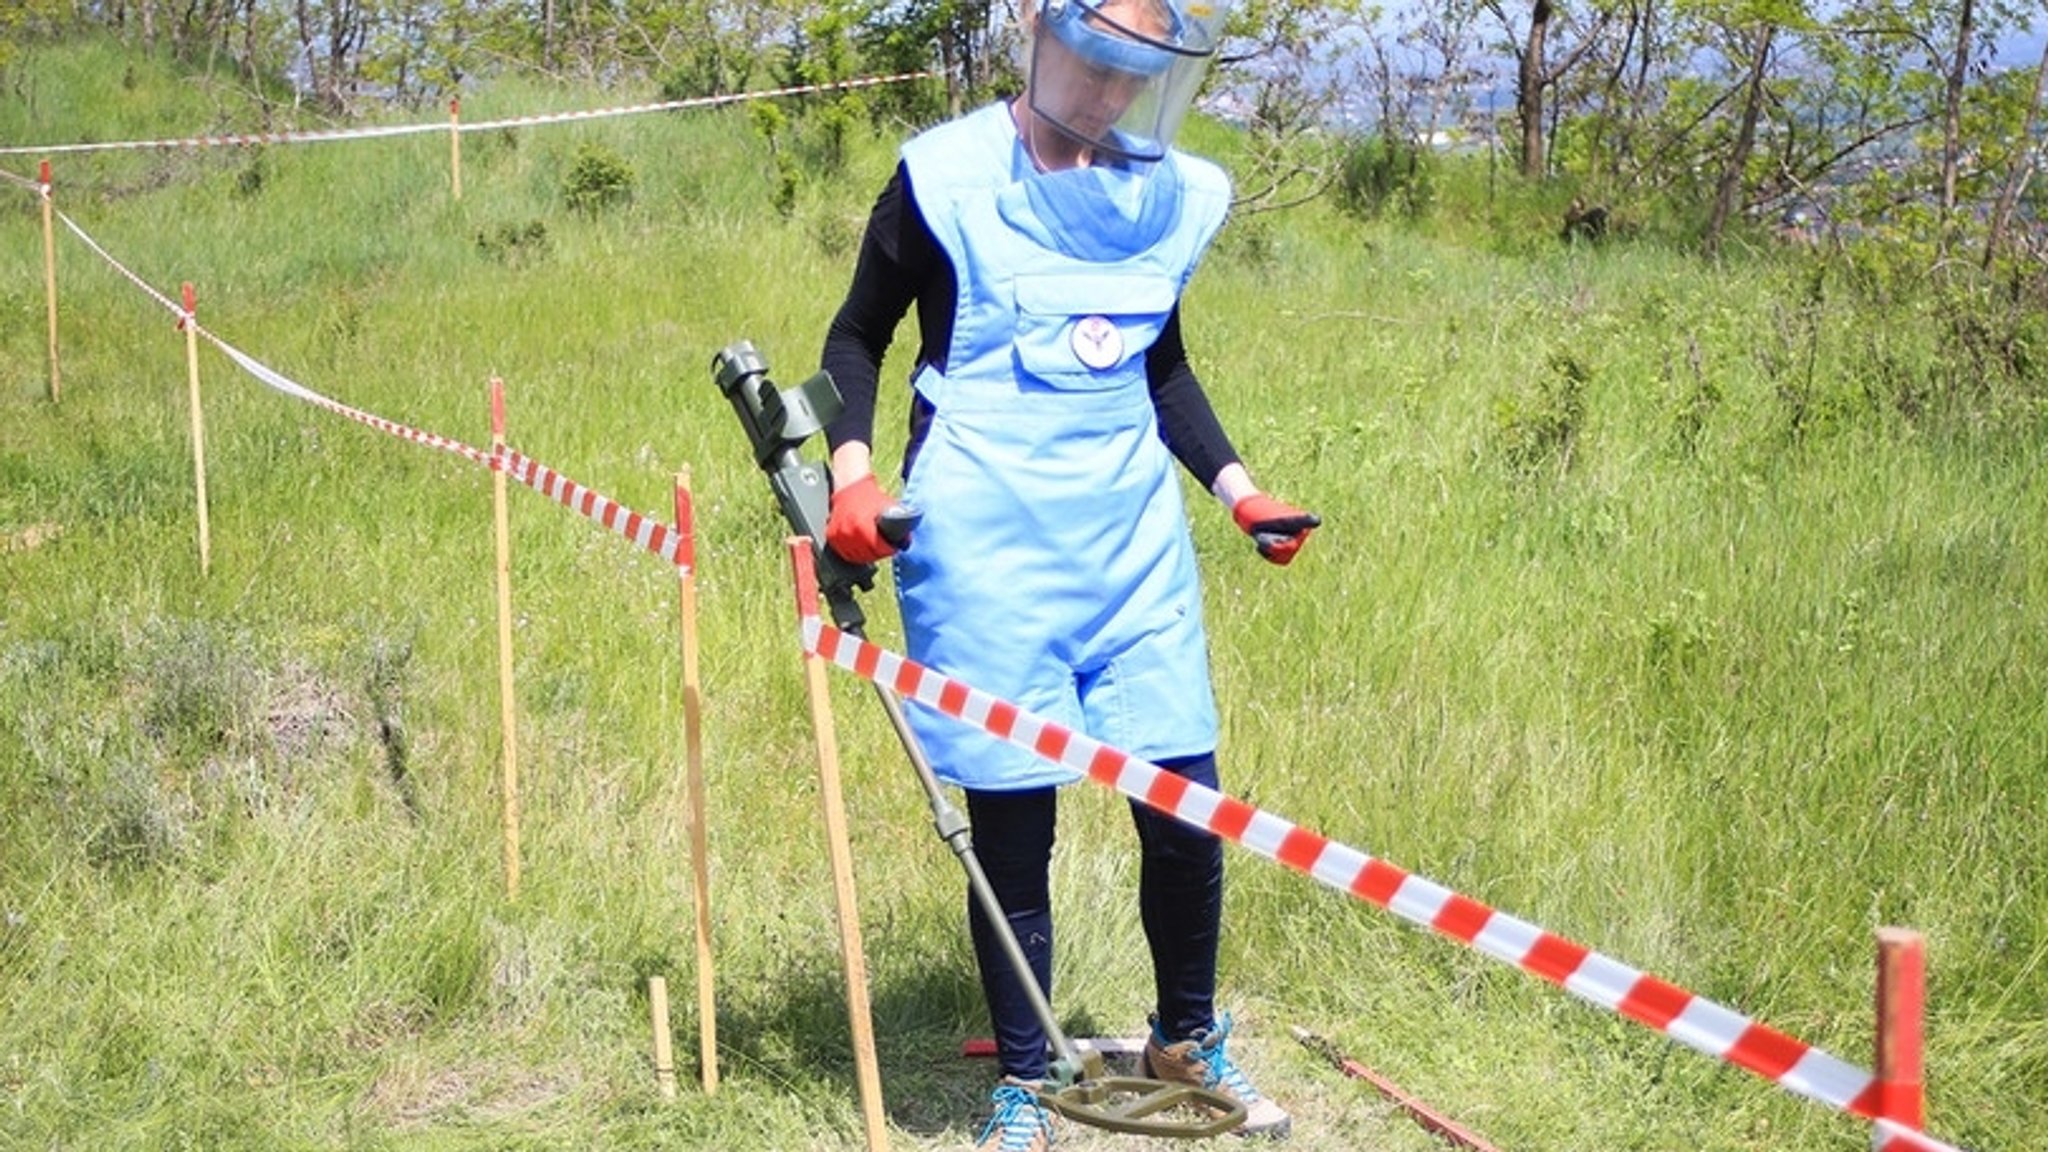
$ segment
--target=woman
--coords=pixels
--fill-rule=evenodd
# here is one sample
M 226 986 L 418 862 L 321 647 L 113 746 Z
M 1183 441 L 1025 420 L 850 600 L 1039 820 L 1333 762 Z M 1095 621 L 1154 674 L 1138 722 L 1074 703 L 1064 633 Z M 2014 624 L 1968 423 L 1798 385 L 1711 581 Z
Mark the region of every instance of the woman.
M 1169 148 L 1212 54 L 1224 12 L 1161 0 L 1049 0 L 1024 12 L 1028 56 L 1025 92 L 914 137 L 873 209 L 849 292 L 828 333 L 822 358 L 847 404 L 829 432 L 833 488 L 827 543 L 855 563 L 892 556 L 910 657 L 1215 789 L 1217 720 L 1210 688 L 1199 584 L 1173 459 L 1218 498 L 1271 562 L 1288 564 L 1319 520 L 1260 492 L 1224 433 L 1187 359 L 1180 328 L 1179 295 L 1230 207 L 1229 181 L 1219 168 Z M 1247 1103 L 1246 1132 L 1284 1136 L 1289 1116 L 1255 1090 L 1223 1050 L 1230 1022 L 1214 1013 L 1223 859 L 1218 838 L 1133 803 L 1141 850 L 1140 907 L 1158 990 L 1144 1074 L 1227 1091 Z M 1050 996 L 1053 939 L 1048 886 L 1057 792 L 1074 774 L 936 713 L 911 708 L 910 719 L 939 776 L 964 789 L 979 858 L 1040 985 Z M 1025 1152 L 1051 1143 L 1050 1120 L 1031 1095 L 1047 1073 L 1046 1036 L 978 904 L 969 900 L 970 927 L 1004 1077 L 978 1148 Z M 880 533 L 879 516 L 896 504 L 872 473 L 870 449 L 878 370 L 900 319 L 914 304 L 921 338 L 905 467 L 905 500 L 923 513 L 915 534 L 899 554 Z

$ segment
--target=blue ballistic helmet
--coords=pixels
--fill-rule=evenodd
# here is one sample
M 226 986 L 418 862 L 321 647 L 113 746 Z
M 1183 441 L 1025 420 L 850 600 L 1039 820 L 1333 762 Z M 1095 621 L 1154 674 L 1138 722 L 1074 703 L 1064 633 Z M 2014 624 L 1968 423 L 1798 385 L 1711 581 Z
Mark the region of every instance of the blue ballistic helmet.
M 1106 12 L 1100 0 L 1048 0 L 1042 17 L 1048 30 L 1065 47 L 1090 64 L 1138 77 L 1152 78 L 1164 72 L 1184 49 L 1180 46 L 1187 25 L 1177 5 L 1168 0 L 1129 6 L 1125 12 L 1147 14 L 1162 25 L 1154 35 L 1147 35 Z M 1126 14 L 1125 21 L 1141 22 Z
M 1043 0 L 1032 39 L 1028 83 L 1033 114 L 1085 147 L 1114 160 L 1146 162 L 1161 160 L 1198 91 L 1214 53 L 1230 0 Z

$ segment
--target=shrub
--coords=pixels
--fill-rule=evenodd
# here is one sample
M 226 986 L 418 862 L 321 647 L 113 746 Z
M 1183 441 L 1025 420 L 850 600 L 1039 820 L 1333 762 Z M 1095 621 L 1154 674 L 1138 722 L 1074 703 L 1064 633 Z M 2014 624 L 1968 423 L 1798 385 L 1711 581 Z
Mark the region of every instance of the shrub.
M 84 839 L 85 857 L 100 867 L 118 871 L 148 869 L 173 862 L 189 840 L 186 822 L 178 810 L 175 796 L 160 784 L 154 767 L 130 756 L 113 759 L 91 793 L 90 827 Z
M 179 622 L 154 623 L 138 678 L 141 691 L 143 729 L 167 748 L 203 755 L 229 748 L 250 729 L 259 674 L 244 652 L 246 645 L 241 637 L 222 634 L 203 624 Z
M 1414 142 L 1380 136 L 1357 139 L 1342 150 L 1336 188 L 1338 203 L 1345 212 L 1366 219 L 1378 218 L 1391 208 L 1410 220 L 1427 216 L 1434 203 L 1434 158 Z
M 1231 258 L 1249 267 L 1270 269 L 1279 266 L 1279 246 L 1270 214 L 1262 214 L 1234 218 L 1219 236 L 1218 248 Z
M 269 172 L 267 153 L 259 147 L 251 155 L 247 164 L 238 171 L 235 178 L 234 195 L 239 199 L 252 199 L 261 194 L 268 182 Z
M 563 185 L 564 198 L 571 208 L 586 215 L 593 215 L 607 208 L 632 202 L 636 177 L 633 169 L 618 153 L 603 145 L 585 144 L 579 147 Z
M 1496 406 L 1497 430 L 1505 459 L 1516 472 L 1529 473 L 1551 461 L 1561 470 L 1569 469 L 1585 416 L 1585 387 L 1592 377 L 1591 370 L 1568 352 L 1554 352 L 1548 360 L 1548 370 L 1536 383 L 1533 396 L 1508 396 Z
M 803 180 L 802 166 L 786 145 L 790 130 L 789 117 L 773 103 L 759 102 L 748 108 L 753 129 L 767 144 L 774 166 L 774 181 L 771 202 L 778 215 L 786 220 L 793 216 Z
M 546 223 L 536 217 L 523 223 L 503 222 L 492 229 L 481 229 L 476 233 L 475 242 L 479 254 L 512 267 L 522 267 L 542 262 L 551 254 L 552 246 Z

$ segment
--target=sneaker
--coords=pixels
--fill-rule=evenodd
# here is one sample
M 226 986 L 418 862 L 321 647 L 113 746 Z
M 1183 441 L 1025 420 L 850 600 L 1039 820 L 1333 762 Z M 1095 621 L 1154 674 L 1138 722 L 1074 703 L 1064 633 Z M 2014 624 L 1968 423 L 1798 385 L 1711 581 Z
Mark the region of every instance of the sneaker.
M 1038 1085 L 1006 1077 L 995 1089 L 992 1095 L 994 1113 L 974 1146 L 977 1152 L 1047 1152 L 1054 1140 L 1051 1114 L 1037 1103 L 1036 1093 Z
M 1291 1131 L 1291 1117 L 1281 1106 L 1260 1094 L 1225 1052 L 1225 1041 L 1231 1029 L 1231 1018 L 1226 1012 L 1215 1028 L 1194 1038 L 1168 1043 L 1154 1016 L 1152 1031 L 1140 1060 L 1141 1076 L 1171 1083 L 1183 1083 L 1232 1096 L 1246 1107 L 1246 1120 L 1232 1132 L 1236 1135 L 1261 1137 L 1274 1140 L 1285 1139 Z

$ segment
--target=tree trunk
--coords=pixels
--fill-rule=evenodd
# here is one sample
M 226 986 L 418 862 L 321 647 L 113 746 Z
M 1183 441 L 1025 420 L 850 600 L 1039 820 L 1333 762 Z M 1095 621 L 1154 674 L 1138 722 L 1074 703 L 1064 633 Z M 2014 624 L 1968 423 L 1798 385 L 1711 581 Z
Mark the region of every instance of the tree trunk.
M 1718 184 L 1703 244 L 1710 255 L 1717 252 L 1729 219 L 1734 214 L 1745 180 L 1746 167 L 1754 148 L 1756 126 L 1761 115 L 1770 50 L 1777 30 L 1774 25 L 1764 24 L 1759 29 L 1737 133 Z
M 317 100 L 322 89 L 319 58 L 313 49 L 312 17 L 308 0 L 296 0 L 294 8 L 299 44 L 299 56 L 306 72 L 304 88 L 312 92 Z
M 939 43 L 949 117 L 956 118 L 964 112 L 965 103 L 961 90 L 959 54 L 956 50 L 956 35 L 950 31 L 940 36 Z
M 1522 134 L 1521 172 L 1525 178 L 1540 179 L 1546 172 L 1544 121 L 1544 55 L 1548 28 L 1553 12 L 1551 0 L 1534 0 L 1525 48 L 1519 63 L 1517 101 L 1517 112 Z
M 556 15 L 555 0 L 544 0 L 542 8 L 543 16 L 542 43 L 542 69 L 550 73 L 554 70 L 555 59 L 554 44 L 556 24 Z
M 1986 234 L 1983 265 L 1988 270 L 1993 264 L 2021 194 L 2034 166 L 2035 141 L 2044 100 L 2048 98 L 2048 48 L 2045 48 L 2037 69 L 2033 91 L 2020 137 L 2019 152 L 2012 159 Z
M 245 78 L 261 100 L 267 112 L 269 105 L 269 100 L 260 81 L 260 72 L 257 58 L 258 50 L 257 26 L 258 22 L 258 6 L 256 0 L 243 0 L 243 37 L 242 68 Z
M 358 79 L 359 60 L 358 51 L 364 39 L 367 17 L 358 0 L 327 0 L 326 52 L 328 59 L 323 97 L 329 110 L 337 113 L 349 110 L 349 100 Z
M 1961 0 L 1958 18 L 1957 40 L 1945 89 L 1940 220 L 1940 248 L 1945 255 L 1949 247 L 1956 205 L 1961 129 L 1961 107 L 1971 46 L 1974 38 L 1974 0 Z

